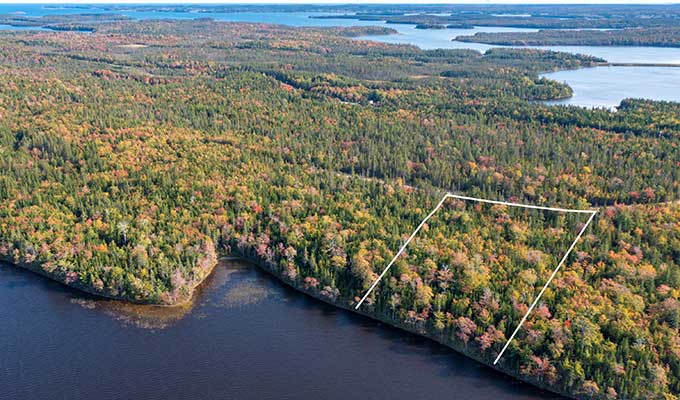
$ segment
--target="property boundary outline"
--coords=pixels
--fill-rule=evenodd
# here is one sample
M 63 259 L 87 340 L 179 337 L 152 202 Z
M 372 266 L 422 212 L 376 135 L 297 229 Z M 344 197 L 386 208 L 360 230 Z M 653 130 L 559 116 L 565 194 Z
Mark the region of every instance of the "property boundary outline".
M 475 201 L 485 203 L 519 207 L 523 208 L 570 213 L 578 213 L 590 215 L 587 221 L 583 226 L 569 248 L 560 261 L 533 302 L 496 358 L 493 364 L 497 364 L 500 359 L 546 290 L 592 221 L 598 210 L 570 209 L 552 207 L 548 207 L 485 199 L 458 195 L 447 192 L 442 198 L 431 212 L 426 216 L 400 248 L 396 254 L 360 300 L 354 309 L 359 309 L 359 308 L 399 257 L 405 250 L 408 245 L 415 237 L 425 224 L 442 206 L 447 199 L 452 198 L 468 201 Z

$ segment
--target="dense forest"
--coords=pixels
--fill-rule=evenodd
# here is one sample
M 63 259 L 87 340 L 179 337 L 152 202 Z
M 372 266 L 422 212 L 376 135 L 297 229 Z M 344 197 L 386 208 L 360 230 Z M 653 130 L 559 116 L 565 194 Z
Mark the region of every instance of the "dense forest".
M 639 46 L 680 47 L 680 27 L 675 26 L 671 27 L 637 28 L 614 30 L 542 30 L 538 32 L 477 33 L 470 36 L 459 36 L 455 38 L 459 41 L 521 46 L 566 45 L 627 46 Z
M 237 255 L 254 261 L 292 286 L 341 307 L 352 308 L 409 235 L 447 191 L 492 199 L 571 208 L 600 209 L 592 224 L 496 367 L 512 375 L 573 398 L 678 400 L 680 389 L 680 139 L 679 104 L 629 99 L 616 112 L 540 104 L 537 100 L 561 98 L 572 92 L 566 85 L 539 77 L 540 72 L 590 66 L 602 59 L 538 50 L 496 49 L 483 54 L 462 50 L 432 50 L 355 40 L 350 37 L 381 32 L 381 28 L 301 28 L 208 21 L 118 21 L 98 22 L 93 32 L 0 32 L 0 258 L 89 292 L 140 303 L 177 304 L 189 300 L 195 287 L 211 272 L 221 254 Z M 490 365 L 584 222 L 583 216 L 450 200 L 442 207 L 361 307 L 363 313 L 435 339 Z

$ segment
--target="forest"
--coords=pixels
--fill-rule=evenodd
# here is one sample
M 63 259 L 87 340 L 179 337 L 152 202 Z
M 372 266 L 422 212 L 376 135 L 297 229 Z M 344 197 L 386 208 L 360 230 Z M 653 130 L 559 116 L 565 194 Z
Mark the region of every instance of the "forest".
M 475 35 L 455 37 L 458 41 L 520 46 L 541 46 L 546 45 L 569 46 L 589 45 L 596 46 L 637 46 L 680 47 L 680 28 L 676 26 L 670 27 L 632 28 L 613 30 L 542 30 L 535 32 L 476 33 Z
M 7 15 L 0 15 L 0 25 L 7 25 L 15 27 L 37 27 L 59 31 L 94 31 L 96 24 L 101 22 L 120 21 L 128 20 L 130 18 L 120 15 L 107 15 L 92 13 L 90 14 L 62 15 L 48 15 L 40 17 L 29 17 L 15 14 Z
M 90 293 L 140 303 L 172 305 L 186 302 L 224 254 L 249 259 L 297 289 L 340 307 L 353 308 L 412 231 L 447 192 L 536 205 L 599 210 L 594 221 L 496 367 L 530 383 L 578 399 L 679 399 L 680 387 L 680 123 L 678 103 L 626 99 L 617 112 L 542 104 L 538 101 L 570 96 L 570 87 L 538 76 L 542 72 L 596 65 L 602 59 L 531 49 L 495 49 L 484 54 L 466 50 L 421 50 L 415 47 L 356 40 L 356 36 L 384 32 L 384 28 L 300 28 L 207 20 L 129 20 L 98 21 L 93 32 L 61 31 L 0 32 L 0 254 L 0 258 Z M 362 313 L 439 341 L 490 365 L 584 222 L 583 216 L 450 200 L 431 220 L 360 309 Z

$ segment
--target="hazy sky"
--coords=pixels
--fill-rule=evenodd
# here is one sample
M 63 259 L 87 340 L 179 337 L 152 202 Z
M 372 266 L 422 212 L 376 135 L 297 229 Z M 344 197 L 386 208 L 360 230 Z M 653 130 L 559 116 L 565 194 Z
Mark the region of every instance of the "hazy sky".
M 178 0 L 45 0 L 41 1 L 37 0 L 0 0 L 0 4 L 6 3 L 65 4 L 119 3 L 152 4 L 171 4 L 181 3 L 185 4 L 190 3 L 209 4 L 274 4 L 295 3 L 332 4 L 358 4 L 365 3 L 374 4 L 378 3 L 391 4 L 508 4 L 617 4 L 662 4 L 677 3 L 677 1 L 620 0 L 598 0 L 594 1 L 580 0 L 526 0 L 522 1 L 512 0 L 463 0 L 465 1 L 437 0 L 347 0 L 343 1 L 303 0 L 265 1 L 231 0 L 198 0 L 194 1 Z

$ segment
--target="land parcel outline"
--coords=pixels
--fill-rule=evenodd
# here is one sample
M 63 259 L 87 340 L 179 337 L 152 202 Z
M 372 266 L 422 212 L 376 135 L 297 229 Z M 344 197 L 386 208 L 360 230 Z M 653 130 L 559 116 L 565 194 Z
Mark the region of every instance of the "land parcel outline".
M 567 259 L 598 211 L 591 209 L 571 209 L 531 205 L 471 197 L 450 193 L 446 193 L 434 208 L 422 221 L 403 244 L 395 255 L 359 301 L 355 307 L 356 310 L 361 306 L 368 297 L 397 260 L 404 252 L 406 248 L 426 224 L 439 210 L 448 199 L 456 199 L 464 201 L 472 201 L 482 203 L 548 211 L 564 213 L 572 213 L 585 214 L 589 215 L 587 222 L 581 227 L 577 235 L 534 300 L 494 361 L 494 365 L 496 365 L 510 344 L 540 300 L 546 290 Z

